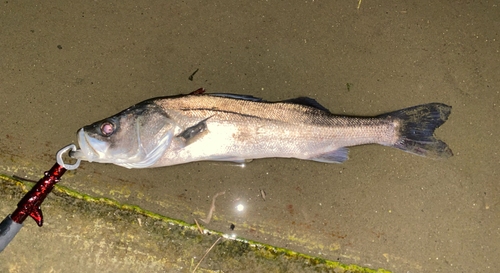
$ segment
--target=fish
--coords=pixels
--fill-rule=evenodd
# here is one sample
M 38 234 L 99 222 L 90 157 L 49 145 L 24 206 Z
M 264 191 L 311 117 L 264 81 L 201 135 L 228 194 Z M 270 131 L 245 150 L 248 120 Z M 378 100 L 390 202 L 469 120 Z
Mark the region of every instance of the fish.
M 348 159 L 348 147 L 367 144 L 378 144 L 399 149 L 413 154 L 434 159 L 450 158 L 454 154 L 447 144 L 434 136 L 434 131 L 448 119 L 452 107 L 441 103 L 429 103 L 370 117 L 335 115 L 312 98 L 304 97 L 272 102 L 248 95 L 243 95 L 220 93 L 207 93 L 198 90 L 189 94 L 153 98 L 134 105 L 117 114 L 81 128 L 76 132 L 80 149 L 70 152 L 71 157 L 91 162 L 110 163 L 129 168 L 148 168 L 168 166 L 198 161 L 229 161 L 242 163 L 261 158 L 293 158 L 328 163 L 341 163 Z

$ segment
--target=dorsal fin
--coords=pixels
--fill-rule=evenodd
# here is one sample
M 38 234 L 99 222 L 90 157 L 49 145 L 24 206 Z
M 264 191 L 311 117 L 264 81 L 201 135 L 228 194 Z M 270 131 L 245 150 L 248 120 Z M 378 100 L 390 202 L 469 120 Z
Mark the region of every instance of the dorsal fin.
M 300 97 L 298 98 L 290 99 L 282 101 L 280 102 L 298 104 L 313 107 L 317 109 L 325 111 L 329 113 L 331 112 L 326 108 L 320 104 L 315 100 L 311 98 L 307 97 Z
M 311 98 L 307 97 L 299 97 L 297 98 L 285 100 L 279 102 L 285 103 L 298 104 L 307 106 L 315 108 L 330 113 L 330 111 L 315 100 Z M 252 101 L 259 102 L 268 102 L 260 98 L 254 97 L 250 95 L 244 95 L 225 93 L 211 93 L 206 95 L 236 99 Z
M 211 94 L 207 94 L 207 95 L 219 97 L 223 97 L 228 98 L 245 100 L 259 102 L 264 102 L 264 100 L 260 98 L 254 97 L 250 95 L 244 95 L 225 93 L 209 93 Z

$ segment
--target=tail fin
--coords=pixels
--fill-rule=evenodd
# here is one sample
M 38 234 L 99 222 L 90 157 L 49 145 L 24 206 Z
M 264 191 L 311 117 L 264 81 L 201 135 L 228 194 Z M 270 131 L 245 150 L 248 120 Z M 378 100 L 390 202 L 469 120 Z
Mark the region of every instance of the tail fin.
M 398 141 L 391 146 L 407 152 L 422 156 L 436 159 L 452 157 L 453 153 L 446 143 L 434 137 L 434 130 L 442 125 L 447 119 L 451 111 L 451 106 L 439 103 L 431 103 L 412 107 L 389 113 L 378 116 L 381 118 L 386 118 L 399 120 L 399 132 L 400 136 Z

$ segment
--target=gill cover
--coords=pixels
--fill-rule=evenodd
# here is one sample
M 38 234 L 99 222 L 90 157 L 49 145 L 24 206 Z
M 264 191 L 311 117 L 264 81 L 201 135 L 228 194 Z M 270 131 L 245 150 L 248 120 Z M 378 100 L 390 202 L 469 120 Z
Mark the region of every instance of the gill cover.
M 128 168 L 146 168 L 151 166 L 161 157 L 168 147 L 173 137 L 173 125 L 170 118 L 160 107 L 153 103 L 146 101 L 145 102 L 135 105 L 111 117 L 81 128 L 78 132 L 78 140 L 81 151 L 74 153 L 74 157 L 78 159 L 86 160 L 90 162 L 111 163 Z

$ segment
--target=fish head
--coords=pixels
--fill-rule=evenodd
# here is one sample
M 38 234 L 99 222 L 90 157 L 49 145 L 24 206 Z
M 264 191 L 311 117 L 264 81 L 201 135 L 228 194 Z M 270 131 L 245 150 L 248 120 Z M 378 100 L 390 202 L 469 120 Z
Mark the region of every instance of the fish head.
M 115 115 L 79 129 L 77 133 L 78 141 L 80 149 L 69 155 L 77 159 L 86 160 L 90 162 L 111 163 L 129 168 L 144 168 L 149 167 L 155 163 L 163 154 L 167 149 L 172 139 L 174 124 L 171 118 L 157 105 L 152 102 L 147 101 L 131 107 Z

